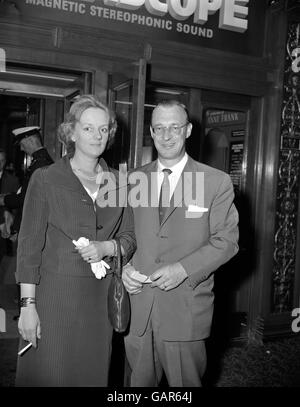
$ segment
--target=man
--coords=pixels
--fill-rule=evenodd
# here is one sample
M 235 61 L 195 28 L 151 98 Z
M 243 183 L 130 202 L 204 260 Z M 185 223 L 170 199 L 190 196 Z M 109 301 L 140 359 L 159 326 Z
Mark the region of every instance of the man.
M 215 270 L 238 252 L 238 215 L 233 203 L 234 196 L 232 184 L 229 176 L 223 172 L 195 161 L 185 153 L 185 140 L 191 135 L 192 127 L 185 106 L 176 101 L 167 101 L 158 104 L 153 110 L 150 130 L 158 155 L 158 160 L 144 166 L 138 170 L 145 174 L 153 192 L 158 194 L 161 189 L 160 202 L 168 194 L 168 206 L 133 206 L 137 247 L 132 266 L 124 267 L 123 280 L 131 300 L 131 320 L 129 334 L 125 337 L 126 355 L 132 371 L 130 386 L 158 386 L 165 371 L 169 386 L 201 386 L 201 380 L 206 368 L 206 359 L 205 340 L 210 334 L 214 297 L 213 290 Z M 141 283 L 136 280 L 136 271 L 150 277 L 152 283 Z
M 12 228 L 15 232 L 19 231 L 21 221 L 23 205 L 29 181 L 31 176 L 36 169 L 53 163 L 52 159 L 41 143 L 40 128 L 36 126 L 31 127 L 25 127 L 16 129 L 12 131 L 15 138 L 15 145 L 20 145 L 21 150 L 32 157 L 32 162 L 25 174 L 19 193 L 0 194 L 0 206 L 4 206 L 11 211 L 12 210 L 17 209 L 16 214 Z
M 0 149 L 0 194 L 7 193 L 14 193 L 18 190 L 19 186 L 19 182 L 17 177 L 5 170 L 6 162 L 6 153 L 4 149 Z M 0 238 L 0 261 L 6 253 L 7 247 L 7 242 L 6 238 L 10 235 L 10 223 L 9 219 L 13 216 L 7 211 L 5 207 L 1 206 L 0 209 L 0 229 L 1 233 Z

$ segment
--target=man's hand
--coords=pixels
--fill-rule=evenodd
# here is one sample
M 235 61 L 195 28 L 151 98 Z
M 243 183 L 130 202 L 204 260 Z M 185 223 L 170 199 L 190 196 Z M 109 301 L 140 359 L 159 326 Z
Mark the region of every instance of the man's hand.
M 181 264 L 178 262 L 173 264 L 165 266 L 155 271 L 150 277 L 153 282 L 150 287 L 157 287 L 164 291 L 168 291 L 175 288 L 181 284 L 188 276 L 185 270 Z
M 0 224 L 0 234 L 3 239 L 5 239 L 9 237 L 9 235 L 7 231 L 5 223 L 1 223 L 3 224 Z
M 14 215 L 10 212 L 6 210 L 4 212 L 4 216 L 6 228 L 7 232 L 10 237 L 11 234 L 11 230 L 14 220 Z
M 135 271 L 134 267 L 130 265 L 127 265 L 123 267 L 122 275 L 122 279 L 126 289 L 130 294 L 137 294 L 141 292 L 142 290 L 142 285 L 143 284 L 131 277 L 131 272 Z
M 7 194 L 0 194 L 0 206 L 5 206 L 4 199 L 6 195 Z
M 11 236 L 11 228 L 13 224 L 14 218 L 14 217 L 9 211 L 5 210 L 4 213 L 4 215 L 5 223 L 4 223 L 0 225 L 0 229 L 1 237 L 5 239 L 10 238 Z

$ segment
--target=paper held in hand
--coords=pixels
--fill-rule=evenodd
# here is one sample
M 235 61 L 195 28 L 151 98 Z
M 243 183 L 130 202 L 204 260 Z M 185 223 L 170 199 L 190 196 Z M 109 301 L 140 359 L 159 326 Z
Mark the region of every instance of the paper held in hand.
M 138 281 L 142 283 L 152 283 L 152 281 L 149 277 L 145 275 L 140 273 L 139 271 L 135 270 L 130 274 L 131 276 L 131 277 Z

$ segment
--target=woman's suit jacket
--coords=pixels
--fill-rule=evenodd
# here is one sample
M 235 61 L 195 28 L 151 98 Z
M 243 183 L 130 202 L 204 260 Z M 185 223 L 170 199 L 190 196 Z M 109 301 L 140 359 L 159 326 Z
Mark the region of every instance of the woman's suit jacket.
M 95 278 L 89 263 L 85 262 L 76 250 L 72 241 L 84 237 L 90 240 L 106 240 L 118 236 L 126 253 L 125 260 L 133 254 L 135 243 L 131 210 L 123 206 L 101 208 L 95 204 L 71 169 L 68 157 L 65 157 L 49 167 L 36 170 L 30 181 L 25 200 L 19 239 L 17 262 L 17 282 L 37 284 L 36 289 L 37 312 L 41 322 L 42 337 L 36 350 L 27 352 L 18 362 L 17 376 L 16 382 L 18 386 L 107 386 L 111 349 L 112 328 L 108 320 L 107 299 L 108 288 L 111 280 L 111 274 L 100 280 Z M 103 195 L 98 198 L 103 200 L 106 194 L 113 191 L 122 197 L 121 190 L 126 189 L 127 185 L 120 186 L 118 178 L 114 179 L 113 175 L 118 173 L 109 171 L 111 181 L 107 187 L 103 187 Z M 108 169 L 104 161 L 99 161 L 103 169 L 108 174 Z
M 131 209 L 122 205 L 113 207 L 99 208 L 92 200 L 78 179 L 73 173 L 67 155 L 53 165 L 36 170 L 31 179 L 25 200 L 21 228 L 18 241 L 17 282 L 38 284 L 42 273 L 48 272 L 78 276 L 93 276 L 90 265 L 84 262 L 76 250 L 72 241 L 82 237 L 99 241 L 111 239 L 115 234 L 119 237 L 126 254 L 124 261 L 131 257 L 135 249 L 135 241 L 133 227 L 133 219 Z M 99 160 L 104 172 L 110 171 L 112 175 L 112 187 L 117 193 L 123 188 L 127 188 L 126 185 L 119 186 L 118 172 L 108 168 L 104 160 Z M 27 197 L 31 197 L 30 202 Z
M 183 195 L 178 193 L 179 181 L 164 219 L 160 225 L 157 205 L 153 205 L 159 199 L 153 200 L 153 194 L 157 193 L 157 185 L 149 187 L 149 196 L 152 200 L 152 206 L 133 208 L 137 249 L 133 259 L 135 269 L 148 276 L 161 267 L 177 262 L 181 263 L 188 275 L 187 279 L 176 288 L 166 292 L 158 288 L 152 288 L 145 283 L 141 293 L 131 296 L 132 311 L 130 332 L 135 335 L 142 335 L 145 331 L 153 303 L 155 300 L 160 320 L 160 334 L 163 339 L 173 341 L 186 341 L 203 339 L 209 335 L 213 310 L 214 295 L 212 290 L 214 285 L 213 272 L 238 252 L 238 215 L 233 203 L 234 195 L 232 184 L 229 176 L 225 173 L 197 162 L 189 157 L 180 179 L 193 173 L 193 177 L 187 176 Z M 151 173 L 157 173 L 157 162 L 155 161 L 139 169 L 147 176 L 149 185 L 151 185 Z M 203 179 L 203 189 L 199 186 L 198 202 L 192 202 L 192 192 L 195 196 L 196 186 L 195 182 L 201 183 Z M 196 180 L 196 173 L 203 174 Z M 152 177 L 155 184 L 157 176 Z M 198 212 L 193 210 L 198 206 Z

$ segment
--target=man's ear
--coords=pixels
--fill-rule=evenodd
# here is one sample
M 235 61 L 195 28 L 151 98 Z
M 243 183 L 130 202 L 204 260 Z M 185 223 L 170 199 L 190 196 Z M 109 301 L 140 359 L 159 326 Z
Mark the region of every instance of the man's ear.
M 193 127 L 192 123 L 189 123 L 187 126 L 187 128 L 186 139 L 190 137 L 192 131 L 192 127 Z
M 154 139 L 154 135 L 151 125 L 150 126 L 150 132 L 152 139 Z

